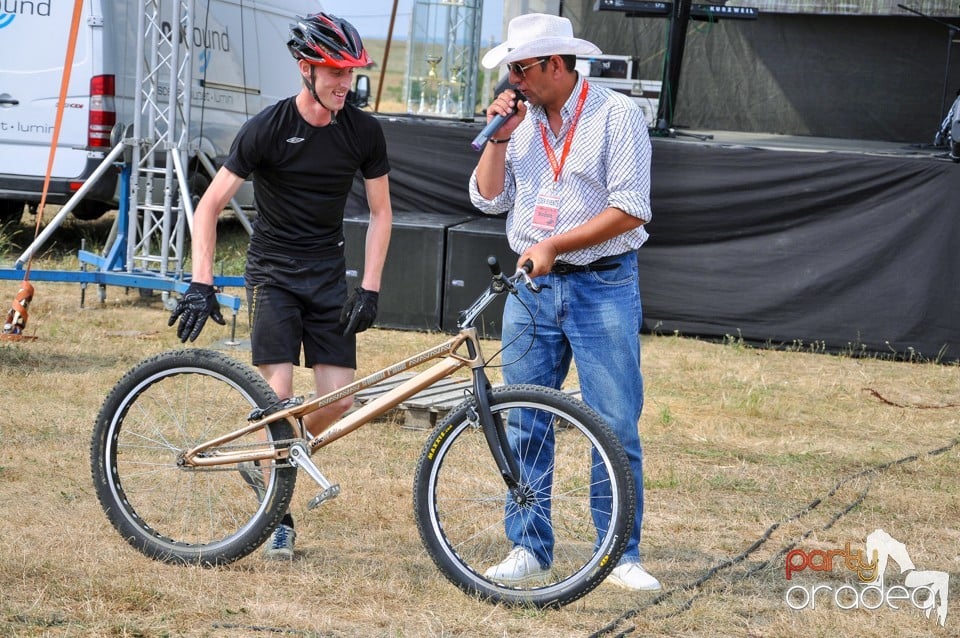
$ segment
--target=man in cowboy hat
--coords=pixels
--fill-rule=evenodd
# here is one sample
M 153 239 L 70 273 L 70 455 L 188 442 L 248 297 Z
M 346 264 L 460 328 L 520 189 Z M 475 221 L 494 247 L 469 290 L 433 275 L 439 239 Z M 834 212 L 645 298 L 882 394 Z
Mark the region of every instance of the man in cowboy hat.
M 543 14 L 526 14 L 509 21 L 507 41 L 487 52 L 481 63 L 491 69 L 506 63 L 512 88 L 502 92 L 486 110 L 488 119 L 513 114 L 490 138 L 471 177 L 470 192 L 473 205 L 488 215 L 507 212 L 507 236 L 520 264 L 531 261 L 533 275 L 544 290 L 536 300 L 526 288 L 508 297 L 503 317 L 504 377 L 507 383 L 533 383 L 559 388 L 574 360 L 584 400 L 613 428 L 626 449 L 637 488 L 637 517 L 624 556 L 607 581 L 634 591 L 657 591 L 661 584 L 640 565 L 639 543 L 643 508 L 642 451 L 638 428 L 643 402 L 639 333 L 642 319 L 636 251 L 648 237 L 643 225 L 650 220 L 650 143 L 643 111 L 628 97 L 590 83 L 575 71 L 576 57 L 600 54 L 595 44 L 574 37 L 570 20 Z M 535 578 L 550 568 L 552 537 L 549 520 L 521 521 L 508 504 L 506 532 L 514 547 L 503 562 L 488 569 L 486 577 L 506 583 Z M 534 475 L 550 471 L 547 466 L 525 468 Z M 549 436 L 547 432 L 524 433 L 528 438 Z M 529 331 L 530 312 L 534 312 L 535 331 Z

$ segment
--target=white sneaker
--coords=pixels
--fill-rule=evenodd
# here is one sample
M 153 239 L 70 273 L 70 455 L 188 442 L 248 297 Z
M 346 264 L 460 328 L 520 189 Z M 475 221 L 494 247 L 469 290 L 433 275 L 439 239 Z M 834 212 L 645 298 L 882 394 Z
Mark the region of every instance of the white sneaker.
M 549 570 L 541 567 L 536 557 L 524 547 L 519 546 L 511 550 L 503 562 L 489 569 L 483 574 L 487 578 L 498 582 L 517 583 L 548 574 Z
M 273 535 L 269 543 L 264 550 L 264 557 L 268 559 L 279 560 L 292 560 L 294 557 L 294 544 L 296 533 L 292 527 L 281 523 L 274 531 Z
M 618 565 L 606 578 L 606 582 L 628 590 L 637 591 L 648 591 L 652 592 L 661 590 L 661 585 L 659 581 L 651 575 L 641 566 L 639 562 L 630 562 Z

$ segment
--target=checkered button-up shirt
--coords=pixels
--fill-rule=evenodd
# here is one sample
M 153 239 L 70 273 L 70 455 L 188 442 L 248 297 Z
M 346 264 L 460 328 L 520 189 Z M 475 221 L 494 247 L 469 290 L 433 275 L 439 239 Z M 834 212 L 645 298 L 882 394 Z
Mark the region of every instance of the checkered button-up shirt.
M 562 157 L 564 141 L 571 125 L 584 78 L 580 77 L 570 96 L 561 109 L 562 125 L 558 135 L 552 133 L 543 106 L 531 105 L 525 119 L 512 134 L 507 151 L 504 191 L 492 199 L 483 198 L 478 191 L 476 169 L 470 179 L 471 202 L 482 212 L 493 215 L 508 212 L 507 235 L 511 248 L 518 254 L 554 234 L 561 234 L 585 223 L 608 207 L 615 207 L 646 222 L 651 220 L 650 193 L 651 146 L 643 112 L 629 97 L 599 86 L 591 85 L 573 136 L 572 144 L 553 194 L 559 197 L 559 213 L 555 230 L 546 230 L 532 226 L 533 214 L 538 194 L 553 187 L 554 173 L 542 141 L 541 124 L 546 128 L 546 136 L 558 161 Z M 564 262 L 583 265 L 604 257 L 625 253 L 642 245 L 648 237 L 645 227 L 641 226 L 602 243 L 558 256 Z

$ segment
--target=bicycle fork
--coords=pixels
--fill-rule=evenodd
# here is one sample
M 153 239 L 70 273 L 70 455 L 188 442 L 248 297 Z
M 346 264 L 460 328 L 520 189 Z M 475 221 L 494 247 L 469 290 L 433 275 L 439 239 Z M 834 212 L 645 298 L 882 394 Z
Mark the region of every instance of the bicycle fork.
M 526 504 L 530 496 L 521 484 L 521 475 L 519 464 L 507 438 L 506 428 L 499 414 L 495 416 L 491 410 L 492 387 L 482 368 L 473 369 L 473 389 L 476 402 L 475 412 L 472 416 L 479 422 L 491 453 L 513 501 L 518 505 Z

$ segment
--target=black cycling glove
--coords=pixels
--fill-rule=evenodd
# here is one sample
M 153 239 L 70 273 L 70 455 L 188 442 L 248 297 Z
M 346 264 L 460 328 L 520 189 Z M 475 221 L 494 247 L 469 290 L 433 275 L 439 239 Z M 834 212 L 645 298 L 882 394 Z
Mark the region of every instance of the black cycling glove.
M 172 326 L 180 317 L 180 322 L 177 329 L 177 335 L 181 342 L 194 341 L 199 335 L 209 317 L 222 326 L 226 323 L 221 314 L 215 291 L 212 285 L 203 283 L 191 282 L 187 290 L 168 320 L 168 326 Z
M 357 286 L 354 292 L 348 299 L 341 313 L 340 320 L 341 334 L 345 336 L 362 332 L 371 327 L 376 319 L 378 304 L 378 292 L 369 291 Z

